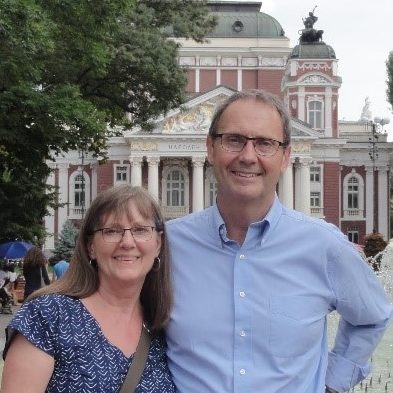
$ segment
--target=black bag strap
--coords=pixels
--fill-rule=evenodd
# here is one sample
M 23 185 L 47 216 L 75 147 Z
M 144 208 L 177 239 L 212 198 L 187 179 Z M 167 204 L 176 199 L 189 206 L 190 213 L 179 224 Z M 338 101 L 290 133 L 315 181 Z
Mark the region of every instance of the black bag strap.
M 151 340 L 150 334 L 145 325 L 143 325 L 140 338 L 131 364 L 129 368 L 128 372 L 119 393 L 133 393 L 138 384 L 141 377 L 147 361 Z

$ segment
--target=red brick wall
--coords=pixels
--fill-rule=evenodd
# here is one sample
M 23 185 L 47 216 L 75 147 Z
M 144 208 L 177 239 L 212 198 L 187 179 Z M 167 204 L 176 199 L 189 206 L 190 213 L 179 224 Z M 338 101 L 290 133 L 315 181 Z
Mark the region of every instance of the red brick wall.
M 186 92 L 188 94 L 194 94 L 195 92 L 195 69 L 188 69 L 186 72 L 187 81 Z
M 221 84 L 234 89 L 237 90 L 237 71 L 235 70 L 222 70 L 221 73 Z
M 256 70 L 243 70 L 242 73 L 242 86 L 243 90 L 256 89 L 258 86 L 258 71 Z
M 207 70 L 201 69 L 200 72 L 200 92 L 204 92 L 210 90 L 216 86 L 216 70 Z
M 263 69 L 258 71 L 258 88 L 267 90 L 274 94 L 278 95 L 278 96 L 282 97 L 281 90 L 281 81 L 284 75 L 284 70 L 267 70 Z
M 336 225 L 339 226 L 339 219 L 340 215 L 339 204 L 339 195 L 340 173 L 340 167 L 338 163 L 330 162 L 325 162 L 324 167 L 324 213 L 327 221 Z
M 109 188 L 114 185 L 113 172 L 113 167 L 114 161 L 109 161 L 106 163 L 98 166 L 97 169 L 97 193 L 98 193 L 105 190 Z

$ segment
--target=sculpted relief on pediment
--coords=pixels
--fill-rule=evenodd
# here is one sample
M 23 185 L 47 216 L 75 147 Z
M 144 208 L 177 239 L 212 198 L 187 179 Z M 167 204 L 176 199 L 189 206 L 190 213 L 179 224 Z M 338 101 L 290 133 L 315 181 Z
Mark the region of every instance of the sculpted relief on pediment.
M 188 110 L 184 112 L 182 112 L 167 119 L 165 119 L 161 125 L 162 133 L 192 133 L 207 134 L 210 124 L 217 102 L 209 101 Z

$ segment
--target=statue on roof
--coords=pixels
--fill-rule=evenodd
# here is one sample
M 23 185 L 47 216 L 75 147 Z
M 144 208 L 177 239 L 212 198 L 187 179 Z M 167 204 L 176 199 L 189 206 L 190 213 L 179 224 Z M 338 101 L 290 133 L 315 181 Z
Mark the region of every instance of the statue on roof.
M 317 6 L 315 6 L 313 10 L 309 12 L 309 13 L 308 17 L 304 18 L 303 19 L 303 23 L 305 27 L 301 32 L 300 42 L 303 43 L 310 43 L 319 42 L 322 40 L 323 30 L 318 30 L 314 29 L 314 25 L 317 21 L 318 19 L 319 18 L 314 15 L 314 12 Z
M 310 12 L 309 11 L 309 16 L 304 19 L 303 17 L 303 21 L 305 28 L 313 28 L 313 27 L 315 23 L 318 19 L 319 18 L 314 15 L 314 11 L 316 7 L 314 7 L 314 10 Z
M 369 97 L 366 97 L 365 99 L 365 103 L 362 109 L 360 121 L 368 121 L 372 119 L 371 104 Z

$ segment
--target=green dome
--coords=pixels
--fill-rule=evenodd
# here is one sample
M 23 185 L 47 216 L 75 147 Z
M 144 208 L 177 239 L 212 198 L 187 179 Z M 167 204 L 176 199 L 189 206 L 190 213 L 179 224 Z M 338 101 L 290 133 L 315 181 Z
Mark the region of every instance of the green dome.
M 331 46 L 326 44 L 323 42 L 313 42 L 311 43 L 301 43 L 295 46 L 290 54 L 289 58 L 312 59 L 318 59 L 322 58 L 327 59 L 335 59 L 336 57 L 334 50 Z
M 217 17 L 217 25 L 213 32 L 206 36 L 212 38 L 271 38 L 284 37 L 285 33 L 282 27 L 278 21 L 270 15 L 260 12 L 213 12 L 211 13 Z

